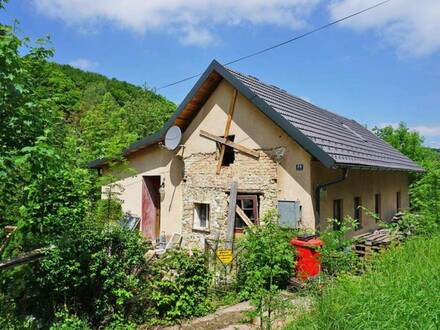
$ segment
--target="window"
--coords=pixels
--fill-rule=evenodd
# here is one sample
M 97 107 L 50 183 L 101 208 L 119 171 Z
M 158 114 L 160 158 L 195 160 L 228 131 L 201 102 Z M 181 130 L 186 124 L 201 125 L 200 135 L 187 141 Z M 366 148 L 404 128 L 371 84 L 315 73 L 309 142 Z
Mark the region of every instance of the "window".
M 356 229 L 361 229 L 362 227 L 362 213 L 361 202 L 361 198 L 359 197 L 355 197 L 354 200 L 354 218 L 357 222 Z
M 334 219 L 339 221 L 333 223 L 333 229 L 335 230 L 339 230 L 341 226 L 340 226 L 343 219 L 343 201 L 342 199 L 338 199 L 333 201 L 333 219 Z
M 230 166 L 230 164 L 234 163 L 235 159 L 235 153 L 234 148 L 233 148 L 229 146 L 225 146 L 225 150 L 222 162 L 222 166 Z M 231 135 L 227 137 L 229 141 L 234 142 L 235 136 L 236 135 Z
M 377 193 L 376 195 L 375 193 L 375 213 L 380 219 L 381 217 L 381 194 Z
M 250 220 L 255 224 L 258 224 L 258 195 L 237 195 L 237 206 L 239 206 Z M 243 228 L 247 226 L 238 214 L 236 214 L 235 221 L 235 231 L 239 232 L 243 231 Z
M 396 194 L 396 210 L 397 212 L 401 211 L 401 194 L 399 190 Z
M 209 230 L 209 204 L 201 203 L 195 203 L 194 205 L 193 224 L 193 229 Z

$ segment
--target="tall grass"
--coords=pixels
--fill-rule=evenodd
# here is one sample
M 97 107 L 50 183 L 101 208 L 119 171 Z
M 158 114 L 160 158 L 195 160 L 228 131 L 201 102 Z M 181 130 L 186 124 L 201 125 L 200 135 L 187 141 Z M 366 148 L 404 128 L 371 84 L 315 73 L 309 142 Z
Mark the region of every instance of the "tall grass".
M 361 276 L 343 276 L 330 285 L 318 299 L 312 311 L 286 327 L 286 329 L 404 329 L 440 329 L 440 236 L 436 236 L 430 239 L 419 238 L 409 241 L 401 247 L 397 247 L 377 257 L 368 272 Z

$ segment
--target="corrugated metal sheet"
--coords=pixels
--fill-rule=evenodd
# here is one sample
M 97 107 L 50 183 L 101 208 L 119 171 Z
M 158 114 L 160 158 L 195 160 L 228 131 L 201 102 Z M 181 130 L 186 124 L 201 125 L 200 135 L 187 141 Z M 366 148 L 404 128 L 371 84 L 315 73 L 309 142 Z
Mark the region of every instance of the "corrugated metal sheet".
M 264 83 L 257 78 L 228 69 L 230 73 L 287 120 L 335 160 L 336 164 L 351 166 L 361 166 L 414 171 L 422 170 L 417 164 L 402 154 L 359 123 L 318 107 L 275 86 Z

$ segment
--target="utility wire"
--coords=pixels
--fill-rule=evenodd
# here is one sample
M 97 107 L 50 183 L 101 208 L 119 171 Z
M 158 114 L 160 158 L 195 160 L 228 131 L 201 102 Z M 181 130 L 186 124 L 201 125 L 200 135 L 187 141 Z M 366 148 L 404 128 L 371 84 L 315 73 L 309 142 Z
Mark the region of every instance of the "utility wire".
M 341 22 L 349 19 L 359 15 L 383 5 L 393 0 L 385 0 L 374 5 L 353 13 L 331 22 L 323 25 L 317 28 L 291 38 L 287 40 L 269 47 L 263 49 L 238 58 L 222 64 L 225 66 L 239 62 L 259 55 L 274 49 L 278 48 L 287 44 L 303 38 L 312 34 L 328 28 Z M 187 81 L 198 77 L 202 75 L 202 73 L 198 73 L 180 80 L 159 87 L 155 90 L 159 90 L 167 88 Z

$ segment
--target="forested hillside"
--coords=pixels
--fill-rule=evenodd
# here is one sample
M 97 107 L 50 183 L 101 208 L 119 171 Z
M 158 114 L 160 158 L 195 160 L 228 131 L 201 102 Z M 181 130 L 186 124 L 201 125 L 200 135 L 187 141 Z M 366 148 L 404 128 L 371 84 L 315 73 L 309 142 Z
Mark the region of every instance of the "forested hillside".
M 109 156 L 119 151 L 135 140 L 152 133 L 161 127 L 175 109 L 175 105 L 163 97 L 143 88 L 124 82 L 108 78 L 99 74 L 80 70 L 67 65 L 63 65 L 47 62 L 43 67 L 38 87 L 40 95 L 50 95 L 56 108 L 60 111 L 64 118 L 64 124 L 68 133 L 68 137 L 78 139 L 78 144 L 81 148 L 81 160 L 88 161 L 98 158 Z

